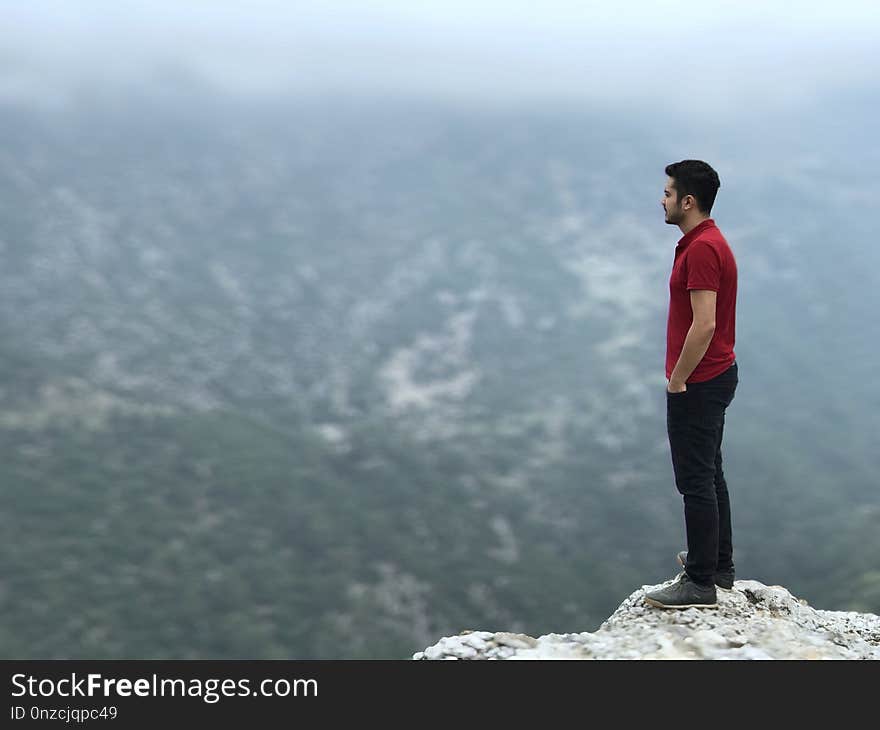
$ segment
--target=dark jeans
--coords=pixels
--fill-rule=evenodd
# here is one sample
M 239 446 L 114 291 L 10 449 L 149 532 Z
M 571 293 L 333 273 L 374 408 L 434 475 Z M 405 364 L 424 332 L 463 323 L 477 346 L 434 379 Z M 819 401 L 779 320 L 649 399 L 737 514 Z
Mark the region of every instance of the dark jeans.
M 735 362 L 728 370 L 710 380 L 687 385 L 687 391 L 675 394 L 667 392 L 667 427 L 676 486 L 683 496 L 688 550 L 686 572 L 697 583 L 712 584 L 714 572 L 733 567 L 733 552 L 729 494 L 722 468 L 721 444 L 723 435 L 726 409 L 733 400 L 738 381 L 738 367 Z

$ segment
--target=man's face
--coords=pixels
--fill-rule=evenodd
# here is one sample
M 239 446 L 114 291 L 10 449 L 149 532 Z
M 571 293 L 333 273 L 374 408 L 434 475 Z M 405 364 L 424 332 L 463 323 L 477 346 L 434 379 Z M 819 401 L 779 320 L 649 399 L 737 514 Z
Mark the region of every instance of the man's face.
M 661 203 L 665 211 L 665 223 L 670 224 L 677 225 L 684 219 L 684 212 L 678 199 L 678 194 L 674 186 L 674 179 L 671 177 L 667 177 L 667 181 L 664 188 L 663 199 Z

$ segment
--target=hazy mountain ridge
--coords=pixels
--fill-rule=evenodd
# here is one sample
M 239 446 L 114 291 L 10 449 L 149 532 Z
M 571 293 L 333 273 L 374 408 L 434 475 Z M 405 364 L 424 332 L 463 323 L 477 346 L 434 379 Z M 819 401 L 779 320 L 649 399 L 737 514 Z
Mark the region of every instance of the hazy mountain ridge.
M 665 572 L 667 540 L 681 530 L 663 430 L 663 338 L 669 262 L 679 231 L 660 222 L 659 193 L 645 172 L 662 177 L 662 149 L 627 137 L 631 127 L 593 116 L 554 120 L 548 113 L 505 120 L 401 109 L 330 115 L 323 109 L 285 107 L 272 117 L 211 105 L 190 113 L 116 109 L 105 116 L 6 118 L 10 143 L 2 152 L 4 281 L 0 293 L 6 374 L 2 392 L 8 514 L 9 544 L 21 543 L 11 576 L 25 605 L 51 616 L 65 605 L 84 606 L 67 628 L 98 633 L 92 644 L 43 638 L 34 655 L 100 651 L 102 634 L 120 631 L 105 653 L 168 655 L 175 642 L 154 632 L 169 621 L 181 635 L 228 590 L 215 618 L 219 627 L 252 626 L 234 641 L 219 639 L 210 628 L 194 637 L 185 655 L 382 655 L 425 644 L 430 635 L 490 619 L 515 631 L 558 625 L 575 615 L 596 623 L 640 575 Z M 865 222 L 798 220 L 797 214 L 817 201 L 802 187 L 775 187 L 784 226 L 732 183 L 715 214 L 740 258 L 743 385 L 728 438 L 743 562 L 771 578 L 784 570 L 845 604 L 874 605 L 877 581 L 864 557 L 843 574 L 839 557 L 870 543 L 876 495 L 865 494 L 877 418 L 868 384 L 828 399 L 790 378 L 800 367 L 808 384 L 828 372 L 819 343 L 866 346 L 863 317 L 837 321 L 822 293 L 833 290 L 838 311 L 859 300 L 835 285 L 838 264 L 851 282 L 871 282 L 870 268 L 828 257 L 828 233 L 859 232 Z M 47 498 L 72 511 L 90 504 L 111 551 L 140 511 L 157 527 L 133 535 L 131 560 L 113 563 L 129 584 L 100 578 L 104 607 L 85 610 L 86 594 L 61 601 L 45 583 L 95 569 L 95 536 L 71 520 L 64 540 L 80 559 L 51 569 L 28 529 Z M 119 627 L 131 592 L 154 596 L 155 626 L 135 640 Z M 816 407 L 846 439 L 800 446 L 817 431 L 803 422 Z M 804 560 L 804 547 L 846 517 L 847 531 L 830 539 L 827 553 Z M 175 591 L 189 575 L 188 610 L 175 614 Z M 300 617 L 299 629 L 281 628 L 284 613 Z M 215 571 L 242 544 L 231 572 Z M 856 520 L 842 496 L 862 500 Z M 150 490 L 163 459 L 169 471 Z

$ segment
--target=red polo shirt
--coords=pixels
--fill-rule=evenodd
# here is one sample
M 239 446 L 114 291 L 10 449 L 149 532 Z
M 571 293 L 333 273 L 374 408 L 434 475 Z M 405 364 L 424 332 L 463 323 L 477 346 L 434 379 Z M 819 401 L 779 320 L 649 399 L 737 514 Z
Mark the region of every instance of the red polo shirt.
M 693 313 L 690 300 L 690 290 L 711 290 L 717 292 L 716 313 L 716 328 L 707 352 L 686 382 L 693 383 L 706 381 L 722 373 L 734 363 L 735 319 L 737 284 L 737 267 L 734 254 L 712 218 L 703 221 L 681 238 L 677 245 L 670 281 L 670 301 L 667 332 L 666 375 L 669 380 L 682 351 L 685 339 L 693 320 Z

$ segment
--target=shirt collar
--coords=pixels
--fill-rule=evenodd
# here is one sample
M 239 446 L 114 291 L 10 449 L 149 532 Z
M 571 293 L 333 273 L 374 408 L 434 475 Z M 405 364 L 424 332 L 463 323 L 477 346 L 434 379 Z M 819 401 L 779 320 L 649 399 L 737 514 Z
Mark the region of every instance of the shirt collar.
M 701 232 L 711 227 L 715 227 L 714 219 L 709 218 L 702 221 L 679 240 L 677 247 L 684 248 Z

